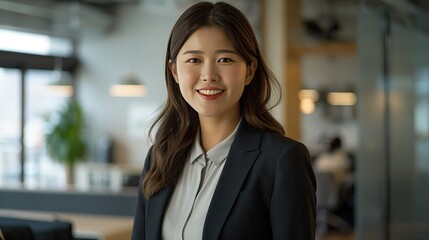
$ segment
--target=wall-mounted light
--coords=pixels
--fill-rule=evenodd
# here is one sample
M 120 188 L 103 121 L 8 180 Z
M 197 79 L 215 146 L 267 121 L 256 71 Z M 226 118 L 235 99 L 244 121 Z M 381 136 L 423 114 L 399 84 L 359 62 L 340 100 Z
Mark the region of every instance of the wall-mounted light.
M 141 97 L 145 96 L 146 92 L 146 86 L 140 81 L 137 78 L 132 72 L 128 72 L 125 76 L 119 83 L 111 86 L 110 89 L 110 95 L 116 97 Z
M 315 102 L 307 99 L 305 99 L 300 101 L 300 109 L 303 114 L 312 114 L 315 110 Z
M 317 90 L 311 89 L 303 89 L 298 92 L 298 97 L 300 101 L 300 109 L 302 114 L 311 114 L 315 112 L 316 108 L 320 108 L 322 116 L 329 120 L 337 122 L 355 119 L 355 105 L 357 101 L 357 95 L 352 91 L 334 91 L 330 92 L 322 89 Z
M 302 100 L 306 99 L 311 100 L 315 102 L 319 99 L 319 92 L 317 90 L 307 89 L 303 89 L 299 91 L 298 96 L 299 99 Z
M 355 93 L 351 92 L 329 92 L 327 96 L 327 102 L 331 105 L 347 106 L 351 106 L 355 105 L 357 100 L 356 95 Z
M 319 95 L 318 91 L 309 89 L 303 89 L 299 91 L 298 96 L 298 97 L 300 101 L 300 109 L 302 113 L 307 114 L 312 114 L 315 110 L 315 102 L 319 99 Z

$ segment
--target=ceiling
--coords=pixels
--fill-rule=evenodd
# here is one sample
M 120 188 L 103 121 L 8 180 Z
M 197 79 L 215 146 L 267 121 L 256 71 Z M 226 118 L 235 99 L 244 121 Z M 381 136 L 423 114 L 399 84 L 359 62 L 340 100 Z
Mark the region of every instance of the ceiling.
M 0 0 L 0 27 L 4 27 L 45 33 L 69 37 L 72 35 L 89 33 L 94 34 L 104 32 L 111 26 L 114 20 L 115 13 L 119 5 L 132 4 L 146 4 L 167 5 L 172 2 L 179 6 L 190 5 L 188 4 L 198 0 L 36 0 Z M 337 11 L 337 15 L 344 20 L 356 18 L 358 0 L 302 0 L 304 8 L 310 7 L 311 11 L 306 11 L 309 15 L 317 13 L 317 9 L 323 9 L 322 1 L 331 6 L 350 6 Z M 396 6 L 406 5 L 415 11 L 423 12 L 429 17 L 429 0 L 380 0 L 385 3 L 400 4 Z M 259 1 L 257 0 L 242 0 L 242 2 L 249 1 Z M 304 13 L 303 17 L 308 18 Z M 401 9 L 401 7 L 396 8 Z
M 110 14 L 114 12 L 118 5 L 129 4 L 134 4 L 142 2 L 144 0 L 50 0 L 52 1 L 62 3 L 78 2 L 95 7 L 96 7 Z
M 416 6 L 420 9 L 428 13 L 429 13 L 429 1 L 427 0 L 407 0 Z
M 114 9 L 114 3 L 108 3 L 106 0 L 99 4 L 91 3 L 85 3 L 90 0 L 36 0 L 0 0 L 0 27 L 7 29 L 19 30 L 57 36 L 69 38 L 73 38 L 78 35 L 93 34 L 104 32 L 111 26 L 113 18 L 112 17 Z

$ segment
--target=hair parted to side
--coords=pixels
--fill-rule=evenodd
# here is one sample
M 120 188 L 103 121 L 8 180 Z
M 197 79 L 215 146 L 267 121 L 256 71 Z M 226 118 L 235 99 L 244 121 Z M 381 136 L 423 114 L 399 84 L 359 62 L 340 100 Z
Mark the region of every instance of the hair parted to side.
M 200 126 L 198 114 L 185 100 L 182 96 L 178 85 L 175 81 L 168 65 L 171 60 L 174 64 L 180 50 L 189 37 L 198 29 L 208 26 L 219 26 L 225 31 L 232 41 L 236 51 L 245 59 L 248 66 L 254 61 L 257 65 L 253 80 L 246 86 L 240 101 L 240 109 L 245 121 L 253 127 L 280 134 L 285 134 L 281 124 L 277 122 L 269 112 L 268 104 L 270 100 L 272 90 L 278 91 L 278 98 L 274 106 L 280 102 L 281 96 L 280 86 L 270 69 L 266 66 L 259 48 L 256 37 L 250 24 L 242 12 L 227 3 L 220 2 L 216 3 L 204 2 L 199 2 L 187 9 L 178 19 L 171 32 L 168 43 L 165 62 L 165 78 L 167 90 L 167 99 L 160 113 L 151 127 L 150 132 L 156 131 L 151 152 L 151 165 L 143 180 L 142 185 L 144 195 L 149 198 L 168 185 L 177 183 Z

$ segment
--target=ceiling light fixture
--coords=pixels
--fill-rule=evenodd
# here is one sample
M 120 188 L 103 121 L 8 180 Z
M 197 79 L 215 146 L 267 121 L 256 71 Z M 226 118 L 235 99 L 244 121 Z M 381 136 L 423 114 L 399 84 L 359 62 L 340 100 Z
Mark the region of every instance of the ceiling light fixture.
M 351 92 L 329 92 L 327 96 L 327 100 L 330 105 L 350 106 L 352 106 L 356 104 L 357 98 L 355 93 Z
M 146 92 L 146 86 L 138 80 L 136 76 L 132 72 L 128 72 L 125 76 L 120 82 L 119 84 L 112 85 L 110 88 L 110 95 L 114 97 L 141 97 L 145 96 Z
M 62 71 L 62 59 L 60 58 L 56 58 L 55 61 L 54 66 L 53 77 L 53 81 L 45 86 L 44 90 L 44 94 L 45 96 L 54 97 L 69 97 L 73 96 L 74 92 L 74 88 L 71 82 L 71 77 L 70 73 Z

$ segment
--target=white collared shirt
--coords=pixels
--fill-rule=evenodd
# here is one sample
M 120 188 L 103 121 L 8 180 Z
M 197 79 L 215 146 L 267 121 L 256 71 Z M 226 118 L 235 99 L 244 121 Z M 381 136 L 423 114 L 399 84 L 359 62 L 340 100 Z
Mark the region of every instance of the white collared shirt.
M 183 171 L 166 211 L 163 222 L 162 231 L 163 240 L 201 240 L 202 238 L 204 224 L 208 209 L 228 154 L 236 133 L 237 129 L 240 124 L 238 123 L 233 133 L 221 142 L 211 149 L 205 155 L 200 143 L 198 133 L 188 160 L 185 164 Z

